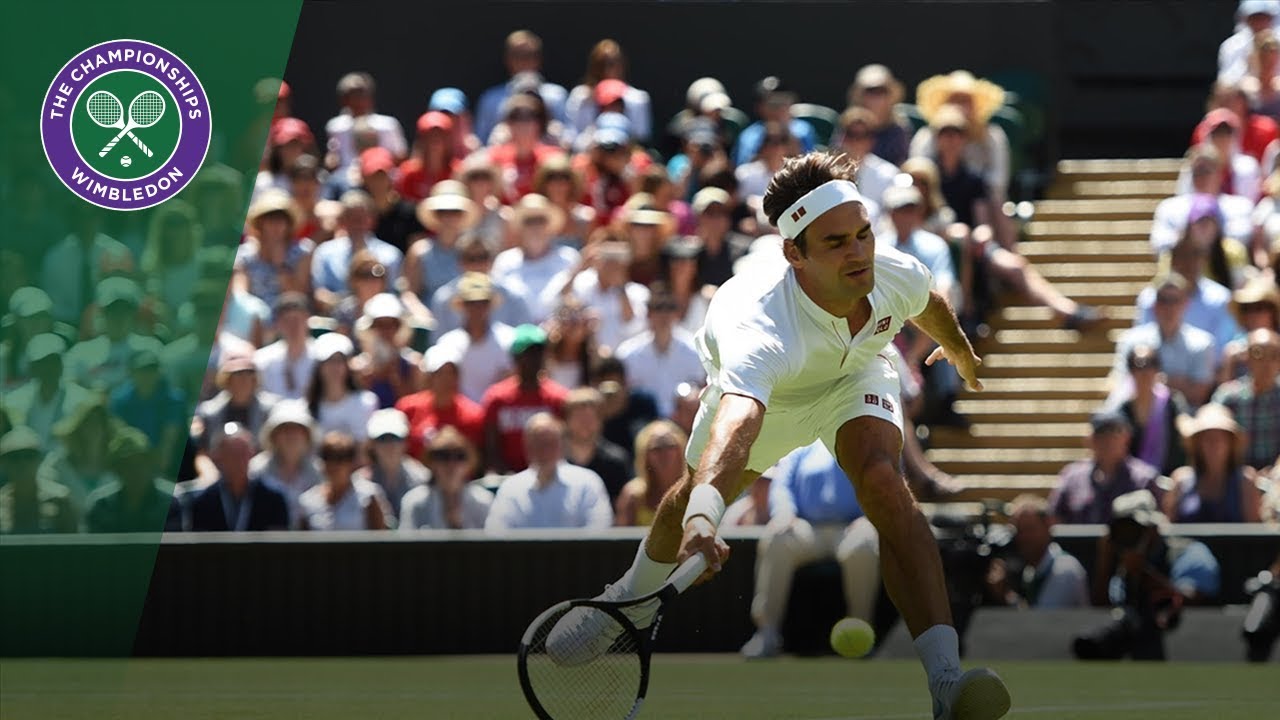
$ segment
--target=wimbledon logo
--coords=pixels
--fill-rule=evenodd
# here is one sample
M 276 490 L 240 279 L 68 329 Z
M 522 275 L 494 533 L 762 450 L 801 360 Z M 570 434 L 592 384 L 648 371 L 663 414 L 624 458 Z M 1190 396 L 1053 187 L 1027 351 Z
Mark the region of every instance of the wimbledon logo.
M 188 184 L 202 165 L 211 141 L 211 119 L 207 96 L 192 70 L 178 56 L 153 43 L 136 40 L 113 40 L 90 47 L 72 58 L 53 79 L 42 106 L 41 136 L 45 154 L 56 175 L 71 191 L 92 204 L 112 210 L 140 210 L 169 200 Z

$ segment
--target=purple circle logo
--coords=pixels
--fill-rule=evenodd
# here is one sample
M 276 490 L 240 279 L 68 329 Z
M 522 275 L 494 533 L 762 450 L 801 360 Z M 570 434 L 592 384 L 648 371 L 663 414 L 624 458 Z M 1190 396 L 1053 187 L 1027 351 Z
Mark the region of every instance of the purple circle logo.
M 107 209 L 129 211 L 152 207 L 173 197 L 192 180 L 204 162 L 211 140 L 211 117 L 207 94 L 189 66 L 169 50 L 147 41 L 123 39 L 100 43 L 77 54 L 55 75 L 43 102 L 40 128 L 43 148 L 52 169 L 66 187 L 86 201 Z

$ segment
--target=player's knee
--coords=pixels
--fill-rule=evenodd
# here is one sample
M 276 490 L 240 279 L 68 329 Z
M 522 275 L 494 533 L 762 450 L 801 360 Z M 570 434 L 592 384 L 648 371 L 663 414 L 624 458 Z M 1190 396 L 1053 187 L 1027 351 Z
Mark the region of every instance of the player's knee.
M 887 519 L 909 511 L 914 507 L 914 502 L 900 473 L 896 459 L 886 454 L 875 454 L 867 457 L 862 466 L 854 470 L 854 483 L 859 502 L 872 522 L 878 524 L 881 518 Z

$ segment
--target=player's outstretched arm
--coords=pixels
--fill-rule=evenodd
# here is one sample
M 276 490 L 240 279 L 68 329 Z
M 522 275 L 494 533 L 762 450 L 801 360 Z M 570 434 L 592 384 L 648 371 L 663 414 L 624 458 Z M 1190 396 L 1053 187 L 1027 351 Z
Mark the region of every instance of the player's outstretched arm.
M 745 395 L 725 394 L 720 401 L 707 445 L 691 482 L 692 489 L 683 524 L 683 535 L 678 555 L 678 562 L 700 551 L 707 557 L 710 572 L 718 572 L 727 553 L 727 546 L 717 542 L 716 531 L 726 503 L 735 499 L 742 489 L 744 474 L 751 449 L 762 427 L 766 407 L 758 401 Z
M 983 362 L 975 354 L 972 346 L 960 327 L 954 311 L 945 297 L 936 291 L 931 291 L 929 300 L 924 310 L 910 321 L 940 345 L 926 360 L 926 364 L 931 365 L 939 359 L 944 357 L 954 365 L 970 390 L 980 391 L 983 387 L 977 376 L 977 367 Z

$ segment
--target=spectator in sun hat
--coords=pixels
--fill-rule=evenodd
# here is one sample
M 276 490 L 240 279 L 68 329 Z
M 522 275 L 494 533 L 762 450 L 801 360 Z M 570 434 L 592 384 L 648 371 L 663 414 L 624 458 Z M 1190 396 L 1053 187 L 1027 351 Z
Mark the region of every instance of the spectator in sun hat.
M 386 269 L 388 280 L 393 281 L 400 276 L 402 253 L 397 248 L 374 235 L 373 231 L 376 220 L 376 209 L 370 196 L 362 190 L 350 190 L 341 197 L 342 211 L 340 222 L 343 232 L 333 239 L 318 246 L 313 254 L 312 271 L 312 285 L 317 308 L 323 311 L 333 308 L 348 290 L 346 279 L 352 254 L 368 248 Z
M 284 398 L 301 398 L 305 393 L 307 381 L 310 377 L 314 361 L 310 352 L 313 343 L 308 327 L 309 308 L 306 296 L 295 292 L 286 292 L 281 295 L 272 309 L 274 326 L 279 339 L 254 353 L 254 363 L 259 370 L 262 389 Z
M 453 132 L 455 120 L 449 113 L 437 110 L 430 110 L 419 117 L 416 124 L 417 137 L 410 157 L 400 164 L 395 187 L 401 196 L 411 203 L 416 203 L 427 197 L 436 183 L 452 177 L 460 167 L 461 161 L 455 150 Z
M 1111 520 L 1112 501 L 1117 497 L 1136 490 L 1150 490 L 1157 493 L 1156 480 L 1159 474 L 1157 469 L 1129 455 L 1129 444 L 1133 429 L 1124 415 L 1114 411 L 1101 411 L 1091 415 L 1090 457 L 1067 465 L 1059 474 L 1057 485 L 1050 494 L 1049 503 L 1055 516 L 1063 523 L 1105 523 Z
M 618 213 L 615 221 L 610 228 L 603 228 L 597 232 L 611 231 L 620 234 L 626 241 L 631 251 L 627 275 L 632 281 L 646 286 L 656 281 L 661 273 L 661 263 L 660 252 L 665 243 L 677 230 L 677 219 L 649 193 L 640 192 L 631 196 Z
M 523 325 L 516 328 L 509 347 L 516 372 L 488 388 L 481 402 L 485 416 L 486 456 L 489 468 L 498 472 L 513 472 L 523 470 L 526 466 L 525 422 L 533 415 L 545 412 L 560 416 L 567 389 L 544 376 L 545 352 L 548 340 L 546 333 L 536 325 Z
M 542 39 L 531 31 L 522 29 L 513 32 L 506 37 L 504 51 L 504 62 L 511 79 L 505 83 L 488 88 L 479 98 L 476 110 L 476 134 L 483 140 L 487 139 L 503 116 L 504 105 L 515 89 L 513 80 L 523 73 L 540 73 L 542 62 Z M 567 94 L 565 87 L 544 80 L 538 74 L 536 89 L 548 109 L 549 117 L 563 122 L 565 114 L 564 110 Z
M 644 142 L 651 137 L 651 115 L 649 94 L 626 83 L 627 63 L 620 45 L 614 39 L 602 39 L 594 45 L 589 54 L 583 82 L 569 93 L 565 108 L 566 122 L 574 135 L 587 131 L 599 113 L 612 110 L 624 112 L 632 122 L 635 139 Z
M 751 244 L 751 238 L 733 230 L 731 219 L 734 205 L 733 197 L 722 188 L 708 187 L 701 190 L 693 197 L 692 208 L 698 220 L 696 236 L 703 246 L 699 257 L 698 285 L 721 285 L 733 276 L 733 263 L 747 253 Z
M 408 346 L 414 332 L 405 306 L 394 293 L 380 293 L 364 303 L 362 316 L 356 322 L 354 335 L 361 351 L 353 361 L 352 365 L 361 385 L 376 394 L 380 408 L 389 408 L 402 396 L 416 390 L 421 383 L 420 367 L 422 356 Z
M 300 495 L 323 480 L 317 453 L 318 440 L 315 423 L 304 401 L 296 400 L 282 400 L 274 405 L 257 434 L 261 451 L 249 461 L 249 474 L 282 493 L 287 503 L 290 529 L 298 529 L 301 525 L 301 508 L 299 501 Z
M 216 373 L 216 382 L 219 392 L 212 398 L 197 405 L 193 416 L 199 421 L 198 446 L 203 449 L 210 448 L 216 436 L 228 422 L 240 423 L 256 435 L 274 406 L 281 401 L 280 397 L 262 388 L 258 369 L 251 356 L 237 353 L 223 354 Z
M 434 433 L 446 426 L 452 426 L 462 433 L 475 448 L 483 444 L 483 411 L 480 405 L 459 392 L 459 381 L 463 354 L 453 347 L 435 344 L 425 352 L 422 368 L 426 375 L 425 390 L 404 397 L 397 401 L 395 408 L 405 414 L 410 427 L 407 439 L 407 453 L 420 460 Z
M 990 122 L 991 118 L 1004 104 L 1005 94 L 1003 89 L 988 80 L 976 78 L 967 70 L 957 70 L 948 74 L 933 76 L 920 83 L 916 91 L 916 103 L 922 115 L 931 124 L 920 129 L 911 140 L 909 151 L 910 156 L 934 157 L 935 131 L 932 126 L 935 114 L 946 105 L 957 106 L 962 112 L 967 122 L 967 133 L 964 155 L 965 164 L 974 173 L 982 177 L 994 202 L 998 205 L 1006 199 L 1010 173 L 1009 141 L 998 125 Z
M 1230 109 L 1216 108 L 1207 112 L 1195 129 L 1195 134 L 1202 138 L 1201 142 L 1211 144 L 1223 159 L 1221 188 L 1223 192 L 1244 197 L 1255 202 L 1260 196 L 1262 175 L 1257 158 L 1243 151 L 1243 119 Z M 1193 191 L 1190 165 L 1183 165 L 1175 186 L 1175 193 L 1184 194 Z
M 394 408 L 386 408 L 376 412 L 370 417 L 367 428 L 369 464 L 356 470 L 353 477 L 376 485 L 382 489 L 391 510 L 387 520 L 389 527 L 393 530 L 401 513 L 402 499 L 414 488 L 426 484 L 430 479 L 430 472 L 419 460 L 407 454 L 406 443 L 409 433 L 409 423 L 404 413 Z
M 1179 438 L 1176 422 L 1179 417 L 1190 413 L 1185 396 L 1166 385 L 1162 376 L 1160 355 L 1157 348 L 1146 344 L 1137 344 L 1128 352 L 1128 372 L 1133 381 L 1133 391 L 1116 409 L 1127 418 L 1134 429 L 1130 440 L 1130 454 L 1156 468 L 1164 475 L 1168 475 L 1186 462 L 1185 449 Z
M 164 346 L 153 337 L 140 341 L 130 361 L 129 378 L 109 393 L 109 407 L 113 415 L 125 423 L 144 432 L 156 453 L 157 461 L 164 463 L 177 459 L 186 432 L 187 420 L 187 401 L 181 390 L 170 385 L 161 370 L 161 353 Z
M 462 274 L 473 272 L 489 275 L 493 266 L 495 251 L 485 239 L 473 231 L 468 231 L 461 236 L 456 246 L 459 268 Z M 431 298 L 430 311 L 435 323 L 434 332 L 437 337 L 462 326 L 463 316 L 454 306 L 453 299 L 458 291 L 461 274 L 438 289 Z M 495 304 L 492 310 L 494 320 L 513 327 L 530 321 L 531 315 L 524 298 L 501 282 L 494 282 Z
M 1260 328 L 1248 333 L 1246 347 L 1248 375 L 1226 383 L 1219 387 L 1213 396 L 1213 402 L 1224 406 L 1234 414 L 1248 438 L 1244 460 L 1248 464 L 1258 470 L 1271 466 L 1280 456 L 1280 333 L 1273 329 Z
M 523 94 L 512 96 L 505 106 L 504 119 L 510 135 L 510 141 L 490 147 L 487 152 L 489 160 L 500 169 L 507 194 L 505 200 L 512 204 L 533 190 L 533 176 L 541 164 L 550 158 L 562 155 L 564 151 L 559 147 L 544 142 L 543 137 L 547 128 L 547 120 L 544 111 L 535 99 Z
M 564 214 L 565 221 L 556 238 L 557 242 L 580 249 L 596 220 L 595 209 L 583 203 L 583 181 L 567 157 L 560 156 L 549 159 L 539 167 L 534 180 L 534 193 L 544 196 Z
M 259 194 L 249 207 L 247 221 L 252 231 L 237 251 L 231 283 L 234 292 L 246 292 L 260 299 L 269 306 L 274 304 L 281 293 L 287 291 L 310 293 L 312 254 L 316 245 L 309 239 L 294 240 L 294 231 L 301 220 L 299 209 L 287 192 L 271 189 Z
M 1262 494 L 1256 483 L 1256 469 L 1247 465 L 1248 436 L 1229 409 L 1215 403 L 1203 405 L 1194 416 L 1179 417 L 1179 429 L 1187 449 L 1187 465 L 1175 471 L 1171 476 L 1172 486 L 1163 498 L 1162 509 L 1175 523 L 1215 523 L 1260 522 Z
M 63 355 L 67 346 L 63 337 L 52 333 L 42 333 L 25 342 L 23 352 L 26 370 L 22 375 L 30 379 L 3 395 L 5 412 L 12 423 L 29 427 L 37 434 L 42 446 L 49 446 L 53 426 L 80 405 L 91 400 L 95 395 L 77 383 L 63 377 Z
M 338 333 L 325 333 L 316 339 L 312 349 L 315 364 L 306 394 L 309 410 L 316 419 L 318 431 L 322 433 L 337 431 L 351 435 L 359 442 L 363 442 L 369 417 L 378 407 L 378 399 L 372 392 L 358 388 L 350 363 L 355 354 L 355 348 L 350 339 Z
M 1128 393 L 1130 380 L 1127 376 L 1127 358 L 1131 348 L 1139 344 L 1145 344 L 1159 348 L 1161 364 L 1170 387 L 1180 391 L 1194 409 L 1206 401 L 1213 386 L 1217 365 L 1217 352 L 1213 335 L 1188 323 L 1186 317 L 1190 303 L 1190 285 L 1185 277 L 1175 272 L 1157 277 L 1151 284 L 1154 296 L 1153 320 L 1141 323 L 1123 333 L 1117 342 L 1115 361 L 1112 376 L 1116 384 L 1113 397 L 1122 396 Z
M 118 276 L 105 279 L 97 285 L 94 301 L 101 317 L 102 334 L 74 345 L 67 353 L 64 359 L 66 376 L 89 389 L 108 391 L 123 382 L 128 376 L 129 362 L 135 349 L 144 336 L 135 331 L 138 321 L 138 313 L 142 300 L 141 288 L 133 280 Z
M 1240 378 L 1248 373 L 1248 335 L 1257 330 L 1266 328 L 1280 333 L 1280 289 L 1272 272 L 1264 271 L 1251 277 L 1238 289 L 1234 291 L 1229 306 L 1230 311 L 1242 331 L 1228 343 L 1223 353 L 1223 367 L 1219 379 L 1223 382 Z
M 92 533 L 104 533 L 182 531 L 182 508 L 174 493 L 173 484 L 162 479 L 160 457 L 143 433 L 132 427 L 121 429 L 112 439 L 107 452 L 107 465 L 115 478 L 96 490 L 88 497 L 83 529 Z
M 428 104 L 428 112 L 441 112 L 447 114 L 453 122 L 450 133 L 453 157 L 462 158 L 480 149 L 483 145 L 474 131 L 473 119 L 466 94 L 457 87 L 444 87 L 433 91 Z
M 1218 78 L 1228 81 L 1237 81 L 1245 77 L 1249 71 L 1249 58 L 1253 48 L 1256 36 L 1263 31 L 1275 29 L 1280 21 L 1280 3 L 1275 0 L 1240 0 L 1236 15 L 1236 32 L 1221 43 L 1218 56 Z
M 408 291 L 417 296 L 424 304 L 429 302 L 435 292 L 459 276 L 457 240 L 466 232 L 475 227 L 480 220 L 480 209 L 467 195 L 465 184 L 455 180 L 443 180 L 433 188 L 431 196 L 419 203 L 417 209 L 418 219 L 428 232 L 428 236 L 414 242 L 407 251 L 404 273 Z
M 871 113 L 870 128 L 873 135 L 873 144 L 870 152 L 892 164 L 899 165 L 907 159 L 909 142 L 911 138 L 910 121 L 895 108 L 902 100 L 904 94 L 902 84 L 886 66 L 877 63 L 864 66 L 858 70 L 853 83 L 848 90 L 847 100 L 849 107 L 863 107 Z
M 406 157 L 408 148 L 402 127 L 394 117 L 375 112 L 375 83 L 372 76 L 364 72 L 351 72 L 343 76 L 338 82 L 337 91 L 340 113 L 325 124 L 325 133 L 328 139 L 328 154 L 325 165 L 331 170 L 341 172 L 358 160 L 359 149 L 356 142 L 356 122 L 363 119 L 372 132 L 376 134 L 376 145 L 387 148 L 397 160 Z
M 425 462 L 430 472 L 430 482 L 411 489 L 402 499 L 398 530 L 403 532 L 419 529 L 482 529 L 495 495 L 479 483 L 470 481 L 479 463 L 474 444 L 455 427 L 447 424 L 432 436 L 429 449 L 425 453 Z
M 493 305 L 498 301 L 491 277 L 478 272 L 469 272 L 460 278 L 452 303 L 455 311 L 464 317 L 461 327 L 440 336 L 436 343 L 459 356 L 460 390 L 463 395 L 479 403 L 489 386 L 507 376 L 512 368 L 508 350 L 514 338 L 514 329 L 492 318 Z
M 769 76 L 759 81 L 755 86 L 756 108 L 759 119 L 744 129 L 738 137 L 733 155 L 735 165 L 744 165 L 756 157 L 765 137 L 765 122 L 787 123 L 791 134 L 799 144 L 801 152 L 811 152 L 817 143 L 812 127 L 804 121 L 790 117 L 791 106 L 797 101 L 797 95 L 777 76 Z
M 395 189 L 397 166 L 389 151 L 381 147 L 372 147 L 361 152 L 359 162 L 361 186 L 370 196 L 377 217 L 373 229 L 374 235 L 384 240 L 402 252 L 413 238 L 423 233 L 423 229 L 415 215 L 413 203 L 402 197 Z
M 555 245 L 553 241 L 564 221 L 563 212 L 541 195 L 531 194 L 521 199 L 513 208 L 511 225 L 516 245 L 496 255 L 491 273 L 494 281 L 505 285 L 524 300 L 534 321 L 541 322 L 550 314 L 551 307 L 545 291 L 556 275 L 577 265 L 580 259 L 578 251 L 563 245 Z
M 76 337 L 76 329 L 67 324 L 56 322 L 53 317 L 53 301 L 44 290 L 31 285 L 14 289 L 8 300 L 8 311 L 0 320 L 0 328 L 3 332 L 0 338 L 0 389 L 9 383 L 27 376 L 28 370 L 27 360 L 24 348 L 30 339 L 43 333 L 54 333 L 65 339 Z
M 24 426 L 16 426 L 0 437 L 0 470 L 7 481 L 0 489 L 0 535 L 60 533 L 74 532 L 78 530 L 79 519 L 68 488 L 56 482 L 38 477 L 37 473 L 43 454 L 43 446 L 34 431 Z

